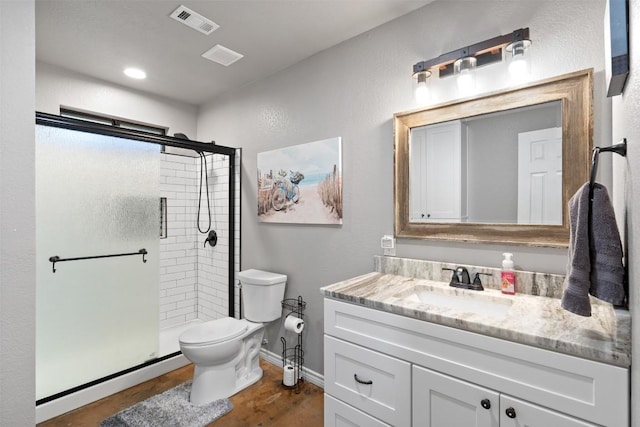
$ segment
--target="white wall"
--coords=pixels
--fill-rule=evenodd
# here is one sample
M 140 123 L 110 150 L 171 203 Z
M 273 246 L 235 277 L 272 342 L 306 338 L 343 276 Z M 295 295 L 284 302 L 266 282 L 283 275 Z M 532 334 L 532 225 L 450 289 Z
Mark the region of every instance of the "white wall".
M 121 118 L 156 126 L 168 128 L 167 135 L 172 135 L 176 133 L 184 133 L 191 139 L 195 139 L 197 110 L 195 106 L 146 93 L 138 92 L 38 61 L 36 65 L 36 111 L 58 115 L 62 106 L 84 111 L 96 113 L 116 118 Z
M 640 426 L 640 388 L 640 350 L 637 345 L 640 341 L 640 293 L 637 286 L 640 282 L 640 220 L 640 119 L 640 66 L 640 46 L 637 42 L 640 38 L 640 0 L 631 0 L 629 16 L 630 62 L 630 73 L 623 94 L 614 98 L 612 104 L 612 140 L 616 142 L 623 138 L 627 138 L 628 148 L 627 157 L 624 159 L 612 154 L 614 165 L 614 182 L 617 188 L 613 196 L 616 207 L 622 207 L 623 214 L 618 216 L 618 222 L 623 230 L 627 260 L 630 295 L 630 307 L 632 318 L 632 355 L 632 389 L 631 407 L 637 410 L 632 411 L 632 426 Z
M 35 422 L 35 249 L 35 143 L 34 102 L 35 12 L 34 1 L 0 1 L 0 424 L 8 426 L 33 426 Z
M 393 143 L 392 114 L 416 107 L 412 98 L 411 68 L 413 64 L 451 50 L 524 27 L 530 27 L 533 44 L 530 53 L 534 55 L 533 78 L 540 79 L 587 68 L 594 67 L 594 131 L 596 145 L 609 138 L 610 130 L 604 84 L 603 21 L 605 0 L 555 1 L 450 1 L 439 1 L 316 55 L 277 74 L 226 95 L 201 108 L 198 120 L 198 139 L 214 139 L 222 144 L 243 147 L 242 242 L 242 269 L 257 268 L 288 274 L 289 281 L 286 293 L 288 297 L 303 296 L 308 302 L 305 336 L 305 364 L 314 371 L 323 372 L 322 341 L 322 301 L 318 288 L 373 270 L 373 254 L 381 254 L 380 236 L 393 233 Z M 290 225 L 257 223 L 256 157 L 258 152 L 314 141 L 341 135 L 343 151 L 344 218 L 341 226 Z M 555 273 L 565 273 L 567 250 L 411 240 L 398 241 L 397 256 L 498 267 L 504 250 L 514 251 L 517 268 Z M 499 89 L 503 84 L 500 65 L 479 70 L 479 83 L 486 90 Z M 266 331 L 271 343 L 269 349 L 279 354 L 281 325 L 276 322 Z M 435 89 L 436 100 L 445 100 L 451 92 L 446 90 L 447 82 L 441 80 L 442 87 Z

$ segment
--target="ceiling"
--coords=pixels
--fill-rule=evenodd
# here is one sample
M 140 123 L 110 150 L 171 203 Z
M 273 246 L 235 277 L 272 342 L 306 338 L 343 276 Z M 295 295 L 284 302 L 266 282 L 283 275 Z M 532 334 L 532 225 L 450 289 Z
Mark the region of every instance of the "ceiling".
M 319 52 L 410 12 L 433 0 L 208 0 L 36 0 L 36 59 L 41 61 L 114 83 L 196 105 L 200 105 L 221 94 L 271 75 Z M 207 36 L 169 17 L 180 4 L 213 21 L 221 27 Z M 227 67 L 202 58 L 202 53 L 219 44 L 245 55 L 241 59 Z M 133 80 L 123 75 L 123 68 L 133 66 L 146 70 L 146 80 Z

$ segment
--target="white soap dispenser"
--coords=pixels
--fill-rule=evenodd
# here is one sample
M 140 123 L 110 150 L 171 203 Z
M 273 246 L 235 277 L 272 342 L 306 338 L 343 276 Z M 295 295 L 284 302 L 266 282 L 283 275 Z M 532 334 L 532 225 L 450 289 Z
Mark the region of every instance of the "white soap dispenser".
M 515 294 L 515 278 L 514 263 L 512 259 L 513 253 L 503 253 L 504 258 L 502 262 L 501 281 L 501 289 L 502 293 L 511 295 Z

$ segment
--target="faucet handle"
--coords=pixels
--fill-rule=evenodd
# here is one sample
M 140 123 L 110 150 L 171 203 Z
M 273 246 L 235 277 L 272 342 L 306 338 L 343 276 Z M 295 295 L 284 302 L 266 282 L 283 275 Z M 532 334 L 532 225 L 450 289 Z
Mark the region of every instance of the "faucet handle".
M 473 282 L 474 287 L 476 287 L 481 290 L 485 289 L 483 288 L 481 280 L 480 275 L 491 276 L 493 276 L 493 274 L 488 273 L 484 273 L 476 272 Z
M 445 271 L 450 271 L 452 272 L 452 276 L 450 280 L 450 284 L 451 283 L 457 282 L 457 278 L 456 269 L 451 268 L 447 268 L 443 267 L 442 270 Z

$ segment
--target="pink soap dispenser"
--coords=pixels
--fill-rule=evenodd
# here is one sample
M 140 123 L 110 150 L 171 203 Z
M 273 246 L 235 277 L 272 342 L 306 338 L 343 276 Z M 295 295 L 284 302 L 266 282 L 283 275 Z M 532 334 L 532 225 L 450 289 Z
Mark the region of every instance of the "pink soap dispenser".
M 514 264 L 512 259 L 513 253 L 503 253 L 504 258 L 502 262 L 501 281 L 501 289 L 502 293 L 511 295 L 515 294 L 515 277 Z

